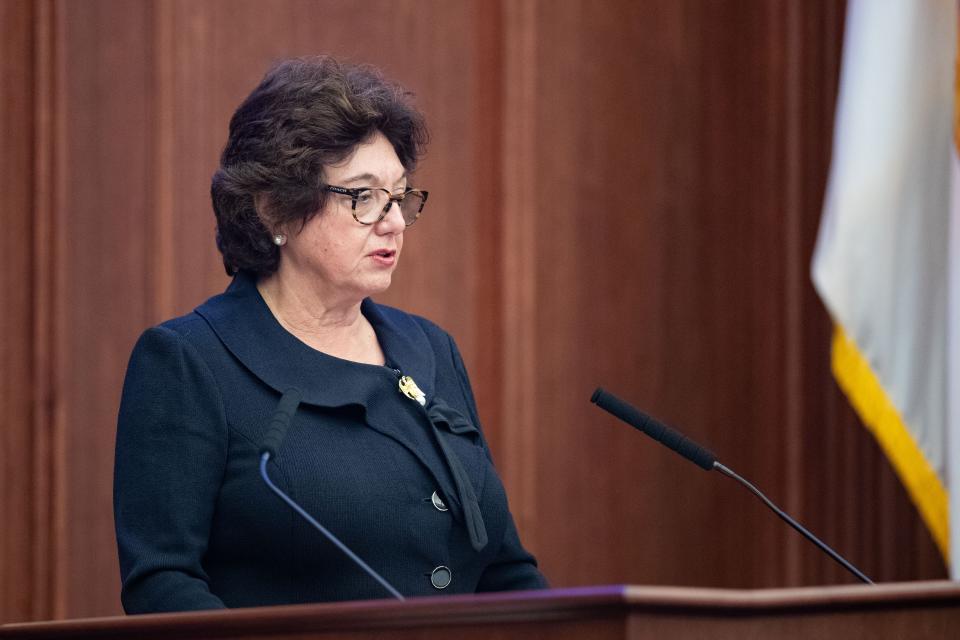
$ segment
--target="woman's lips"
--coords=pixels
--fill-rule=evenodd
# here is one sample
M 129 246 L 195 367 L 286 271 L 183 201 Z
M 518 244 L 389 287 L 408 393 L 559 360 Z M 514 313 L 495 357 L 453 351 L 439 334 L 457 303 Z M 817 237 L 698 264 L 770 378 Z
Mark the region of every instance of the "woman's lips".
M 374 261 L 376 263 L 382 266 L 388 267 L 393 266 L 396 262 L 397 254 L 396 250 L 392 250 L 382 249 L 368 254 Z

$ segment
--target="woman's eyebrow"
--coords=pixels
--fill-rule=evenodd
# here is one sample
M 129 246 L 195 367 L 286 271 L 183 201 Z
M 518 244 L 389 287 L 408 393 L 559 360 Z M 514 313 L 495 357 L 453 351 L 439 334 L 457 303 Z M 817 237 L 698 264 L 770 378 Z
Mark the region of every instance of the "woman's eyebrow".
M 348 184 L 358 182 L 375 182 L 379 180 L 379 177 L 370 173 L 364 173 L 353 176 L 342 181 L 343 184 Z M 404 172 L 394 183 L 398 183 L 408 179 L 408 173 Z
M 368 182 L 373 181 L 377 179 L 377 177 L 370 173 L 363 173 L 350 177 L 343 181 L 344 184 L 347 184 L 355 182 L 364 181 Z

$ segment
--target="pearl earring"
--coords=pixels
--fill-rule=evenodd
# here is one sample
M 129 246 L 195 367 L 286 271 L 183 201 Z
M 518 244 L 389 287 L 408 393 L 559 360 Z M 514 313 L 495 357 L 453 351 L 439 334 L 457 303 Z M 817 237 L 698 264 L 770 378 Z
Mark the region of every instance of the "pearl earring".
M 273 237 L 273 241 L 275 245 L 280 246 L 284 245 L 287 240 L 286 236 L 283 234 L 275 234 Z

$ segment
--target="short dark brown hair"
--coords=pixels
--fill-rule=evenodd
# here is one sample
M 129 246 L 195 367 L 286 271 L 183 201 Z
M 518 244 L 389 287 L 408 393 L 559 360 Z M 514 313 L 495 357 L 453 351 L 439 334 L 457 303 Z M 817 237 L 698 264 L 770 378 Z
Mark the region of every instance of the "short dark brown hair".
M 272 68 L 231 117 L 228 140 L 211 183 L 211 195 L 217 222 L 217 242 L 228 276 L 242 269 L 265 276 L 278 270 L 280 250 L 273 242 L 266 221 L 273 227 L 305 223 L 321 209 L 325 200 L 323 168 L 342 161 L 359 145 L 379 131 L 389 140 L 405 170 L 412 172 L 424 150 L 428 136 L 423 116 L 412 104 L 412 94 L 384 78 L 374 66 L 345 64 L 329 56 L 285 60 Z

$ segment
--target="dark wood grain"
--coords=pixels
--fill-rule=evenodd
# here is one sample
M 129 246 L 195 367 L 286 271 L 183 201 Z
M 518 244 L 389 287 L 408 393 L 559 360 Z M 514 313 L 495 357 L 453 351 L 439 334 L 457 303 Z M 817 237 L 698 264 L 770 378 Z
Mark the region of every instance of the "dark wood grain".
M 618 11 L 593 11 L 584 3 L 557 14 L 544 5 L 538 15 L 537 89 L 535 201 L 547 240 L 534 245 L 536 269 L 534 404 L 541 410 L 535 429 L 542 462 L 536 469 L 538 511 L 544 523 L 565 523 L 540 529 L 545 567 L 560 584 L 572 584 L 589 574 L 602 582 L 622 578 L 641 582 L 743 586 L 782 584 L 781 564 L 770 563 L 786 536 L 778 521 L 762 517 L 749 497 L 646 441 L 586 403 L 594 385 L 603 384 L 713 448 L 722 458 L 777 495 L 776 458 L 785 416 L 783 378 L 790 365 L 782 346 L 784 331 L 782 293 L 786 284 L 782 196 L 776 143 L 785 101 L 777 93 L 782 71 L 767 52 L 785 44 L 770 28 L 777 15 L 770 4 L 653 3 L 618 7 Z M 587 552 L 593 546 L 620 549 L 616 555 Z M 734 553 L 745 544 L 753 553 Z
M 0 211 L 5 230 L 0 245 L 0 335 L 4 336 L 0 360 L 0 416 L 3 426 L 0 442 L 0 499 L 4 512 L 0 546 L 0 620 L 44 619 L 52 616 L 54 504 L 51 425 L 54 411 L 51 315 L 54 298 L 53 281 L 52 210 L 56 189 L 53 143 L 55 121 L 53 8 L 50 2 L 10 2 L 0 6 L 0 88 Z
M 4 344 L 0 352 L 0 406 L 3 412 L 0 434 L 0 503 L 3 507 L 5 525 L 0 527 L 0 620 L 25 620 L 31 618 L 31 590 L 34 583 L 31 538 L 35 496 L 30 483 L 33 473 L 31 426 L 34 406 L 31 381 L 32 363 L 33 311 L 29 285 L 23 280 L 30 277 L 33 257 L 32 225 L 33 171 L 34 88 L 31 76 L 34 43 L 33 36 L 34 7 L 28 1 L 0 3 L 0 86 L 3 92 L 0 101 L 0 169 L 0 208 L 4 232 L 0 236 L 0 331 Z
M 120 389 L 131 346 L 150 317 L 149 266 L 151 242 L 151 190 L 154 148 L 150 8 L 148 4 L 97 0 L 83 3 L 65 2 L 57 6 L 57 84 L 58 98 L 57 165 L 62 168 L 63 199 L 56 201 L 53 216 L 56 297 L 53 319 L 57 406 L 53 421 L 54 445 L 51 459 L 58 474 L 56 483 L 54 616 L 67 617 L 85 611 L 119 612 L 117 557 L 113 546 L 112 473 L 115 423 Z

